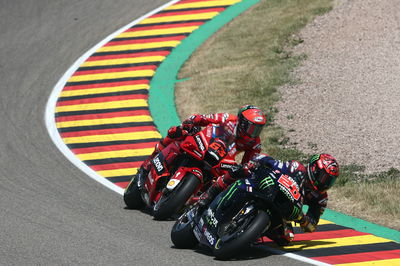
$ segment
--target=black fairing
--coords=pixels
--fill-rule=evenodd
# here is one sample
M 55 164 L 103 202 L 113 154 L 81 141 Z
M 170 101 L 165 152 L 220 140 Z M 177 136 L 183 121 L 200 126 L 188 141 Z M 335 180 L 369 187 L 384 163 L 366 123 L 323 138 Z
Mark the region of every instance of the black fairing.
M 238 213 L 247 202 L 251 202 L 256 208 L 264 210 L 271 214 L 272 223 L 276 225 L 282 223 L 282 218 L 288 221 L 297 219 L 298 214 L 301 210 L 302 205 L 302 201 L 301 197 L 297 200 L 289 197 L 289 195 L 284 193 L 284 189 L 279 186 L 278 180 L 282 174 L 276 173 L 267 168 L 261 168 L 254 172 L 251 178 L 239 180 L 217 196 L 209 206 L 212 215 L 214 215 L 219 225 L 228 222 L 234 215 Z M 215 236 L 217 233 L 217 228 L 211 223 L 206 223 L 209 229 Z M 209 218 L 210 213 L 205 212 L 202 218 L 207 222 Z M 295 178 L 290 177 L 295 181 L 299 187 L 301 183 Z M 265 180 L 269 182 L 268 184 Z

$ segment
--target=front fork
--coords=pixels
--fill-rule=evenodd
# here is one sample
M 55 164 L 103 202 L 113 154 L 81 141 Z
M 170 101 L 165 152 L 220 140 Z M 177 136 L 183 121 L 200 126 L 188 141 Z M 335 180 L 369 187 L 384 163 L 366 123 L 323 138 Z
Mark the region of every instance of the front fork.
M 247 204 L 241 209 L 238 212 L 232 219 L 231 221 L 224 229 L 225 232 L 234 231 L 235 231 L 237 227 L 242 226 L 243 226 L 243 223 L 247 221 L 247 217 L 253 215 L 257 210 L 254 206 L 254 204 L 249 203 L 245 203 Z

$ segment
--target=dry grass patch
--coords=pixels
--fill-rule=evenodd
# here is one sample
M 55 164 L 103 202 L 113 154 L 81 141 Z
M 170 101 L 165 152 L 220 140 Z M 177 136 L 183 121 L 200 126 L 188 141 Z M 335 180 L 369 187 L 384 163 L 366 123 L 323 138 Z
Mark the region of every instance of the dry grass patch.
M 400 188 L 400 181 L 398 180 L 392 183 L 368 183 L 347 185 L 347 186 L 333 188 L 330 194 L 329 208 L 342 212 L 355 217 L 377 223 L 396 230 L 400 230 L 400 222 L 399 218 L 400 214 L 400 208 L 398 202 L 392 198 L 397 193 Z
M 360 170 L 360 167 L 350 166 L 345 166 L 343 174 L 336 186 L 332 188 L 330 195 L 329 208 L 366 220 L 377 223 L 400 231 L 400 206 L 397 199 L 398 192 L 400 188 L 400 171 L 393 168 L 386 172 L 375 174 L 366 175 L 359 172 L 354 172 L 354 168 Z

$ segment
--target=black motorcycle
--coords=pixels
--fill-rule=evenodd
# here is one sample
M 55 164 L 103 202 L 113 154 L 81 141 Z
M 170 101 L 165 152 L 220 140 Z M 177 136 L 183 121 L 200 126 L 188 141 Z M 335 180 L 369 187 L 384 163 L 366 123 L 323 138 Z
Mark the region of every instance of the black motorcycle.
M 212 249 L 215 257 L 222 260 L 229 259 L 239 254 L 253 243 L 261 236 L 272 232 L 289 221 L 297 220 L 302 211 L 301 178 L 289 176 L 261 166 L 249 178 L 238 180 L 215 198 L 208 208 L 201 207 L 195 205 L 178 218 L 171 231 L 171 239 L 176 248 L 193 248 L 199 243 Z

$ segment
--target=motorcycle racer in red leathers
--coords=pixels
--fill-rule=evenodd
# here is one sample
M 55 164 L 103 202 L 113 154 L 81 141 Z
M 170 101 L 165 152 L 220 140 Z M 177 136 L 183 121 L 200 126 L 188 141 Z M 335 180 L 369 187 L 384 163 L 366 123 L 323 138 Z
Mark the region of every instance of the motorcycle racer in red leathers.
M 259 154 L 242 167 L 233 170 L 223 176 L 219 177 L 218 180 L 229 180 L 230 184 L 234 180 L 251 176 L 252 172 L 260 167 L 266 167 L 272 170 L 295 177 L 304 182 L 301 187 L 301 191 L 303 198 L 303 204 L 309 207 L 306 214 L 301 214 L 297 221 L 305 232 L 311 232 L 315 231 L 321 215 L 322 215 L 327 205 L 328 197 L 327 190 L 332 186 L 339 174 L 339 166 L 335 158 L 328 154 L 317 154 L 312 156 L 308 164 L 305 166 L 299 162 L 294 160 L 284 162 L 273 158 L 264 154 Z M 293 228 L 290 222 L 277 228 L 271 233 L 265 235 L 279 245 L 288 245 L 294 238 Z M 199 206 L 207 206 L 222 190 L 221 188 L 212 190 L 213 187 L 218 188 L 219 186 L 213 185 L 207 192 L 212 191 L 199 200 Z
M 183 121 L 180 126 L 174 126 L 169 129 L 166 137 L 156 144 L 155 149 L 151 155 L 144 161 L 138 172 L 139 181 L 146 177 L 149 171 L 152 158 L 170 144 L 175 141 L 184 139 L 187 134 L 195 127 L 207 127 L 207 133 L 214 138 L 218 138 L 225 142 L 227 147 L 228 157 L 234 159 L 239 152 L 244 152 L 241 164 L 247 163 L 253 156 L 261 151 L 261 142 L 259 136 L 266 123 L 266 116 L 259 108 L 251 105 L 246 105 L 240 108 L 237 116 L 226 113 L 221 113 L 205 115 L 196 114 Z

